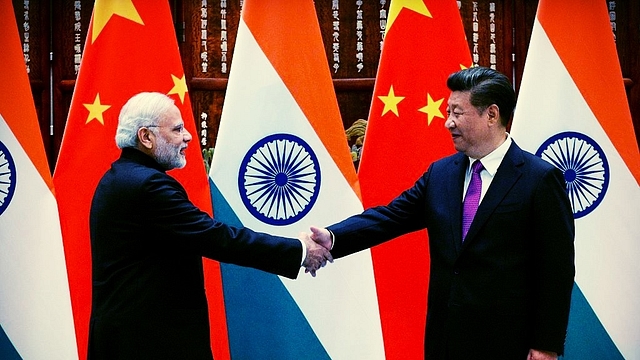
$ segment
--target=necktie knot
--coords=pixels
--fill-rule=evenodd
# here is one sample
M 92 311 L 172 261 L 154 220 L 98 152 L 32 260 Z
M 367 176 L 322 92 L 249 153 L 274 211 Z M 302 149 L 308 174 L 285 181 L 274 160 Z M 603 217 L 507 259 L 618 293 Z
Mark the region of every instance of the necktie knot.
M 479 174 L 484 168 L 484 167 L 480 160 L 475 160 L 473 164 L 472 165 L 472 172 L 476 174 Z

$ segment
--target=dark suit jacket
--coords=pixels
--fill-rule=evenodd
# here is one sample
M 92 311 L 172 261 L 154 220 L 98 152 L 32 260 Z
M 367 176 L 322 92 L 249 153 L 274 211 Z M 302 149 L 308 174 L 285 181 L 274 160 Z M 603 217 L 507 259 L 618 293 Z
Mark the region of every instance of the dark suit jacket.
M 430 256 L 430 274 L 425 351 L 427 359 L 525 359 L 529 348 L 563 353 L 574 274 L 574 222 L 561 171 L 537 157 L 522 150 L 514 142 L 510 147 L 479 207 L 464 244 L 461 238 L 462 197 L 465 172 L 470 161 L 462 152 L 435 162 L 416 183 L 386 206 L 373 208 L 327 228 L 335 234 L 334 257 L 341 257 L 375 245 L 408 232 L 426 228 L 429 234 Z
M 295 279 L 299 271 L 303 247 L 298 240 L 266 235 L 242 228 L 234 228 L 216 221 L 193 205 L 182 186 L 170 176 L 150 157 L 135 149 L 124 149 L 120 158 L 115 162 L 101 180 L 96 190 L 91 207 L 90 222 L 93 274 L 93 295 L 89 342 L 89 359 L 211 359 L 208 313 L 204 287 L 202 257 L 259 269 Z

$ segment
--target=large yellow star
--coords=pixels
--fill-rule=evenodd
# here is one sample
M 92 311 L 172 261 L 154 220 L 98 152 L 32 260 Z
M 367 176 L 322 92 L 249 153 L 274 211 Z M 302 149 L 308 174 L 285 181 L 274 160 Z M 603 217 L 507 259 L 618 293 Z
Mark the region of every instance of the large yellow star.
M 178 94 L 182 103 L 184 103 L 184 99 L 185 95 L 188 91 L 186 83 L 186 80 L 184 74 L 181 79 L 171 74 L 174 85 L 172 89 L 168 92 L 168 95 L 174 94 Z
M 393 86 L 391 86 L 389 92 L 387 96 L 377 96 L 385 105 L 381 116 L 385 115 L 388 111 L 392 111 L 396 116 L 399 116 L 398 108 L 397 107 L 398 103 L 402 101 L 405 97 L 396 96 L 394 92 Z
M 430 125 L 434 117 L 445 118 L 440 110 L 440 107 L 444 99 L 444 98 L 437 101 L 433 100 L 430 94 L 427 94 L 427 105 L 419 109 L 419 111 L 428 114 L 428 125 Z
M 395 0 L 390 2 L 389 15 L 387 21 L 385 33 L 389 33 L 388 32 L 396 18 L 404 7 L 410 10 L 414 11 L 419 14 L 432 18 L 432 16 L 430 12 L 427 8 L 423 0 Z
M 100 96 L 98 92 L 93 104 L 83 104 L 89 111 L 89 116 L 88 116 L 85 124 L 87 124 L 94 119 L 98 121 L 103 125 L 104 125 L 103 113 L 112 106 L 110 105 L 105 105 L 101 104 Z
M 97 38 L 113 15 L 118 15 L 142 25 L 145 25 L 131 0 L 95 0 L 93 18 L 92 41 L 93 44 Z

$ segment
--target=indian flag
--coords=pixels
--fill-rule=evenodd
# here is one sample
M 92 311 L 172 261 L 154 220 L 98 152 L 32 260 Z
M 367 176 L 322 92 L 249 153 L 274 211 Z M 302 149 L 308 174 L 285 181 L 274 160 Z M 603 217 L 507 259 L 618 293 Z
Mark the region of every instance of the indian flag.
M 605 1 L 566 1 L 540 0 L 534 25 L 512 129 L 513 138 L 522 146 L 563 170 L 576 224 L 576 273 L 565 353 L 566 359 L 639 359 L 640 353 L 640 263 L 637 259 L 640 254 L 640 159 Z
M 246 0 L 242 11 L 225 100 L 210 175 L 215 218 L 226 223 L 284 236 L 296 237 L 312 225 L 326 226 L 362 211 L 356 175 L 350 156 L 333 86 L 313 1 L 263 0 Z M 368 250 L 326 265 L 314 279 L 302 271 L 295 281 L 251 269 L 222 263 L 222 276 L 231 358 L 318 359 L 383 359 L 384 351 L 371 255 Z
M 47 161 L 25 65 L 11 1 L 0 0 L 0 111 L 0 359 L 74 359 L 78 358 L 60 224 L 51 175 Z

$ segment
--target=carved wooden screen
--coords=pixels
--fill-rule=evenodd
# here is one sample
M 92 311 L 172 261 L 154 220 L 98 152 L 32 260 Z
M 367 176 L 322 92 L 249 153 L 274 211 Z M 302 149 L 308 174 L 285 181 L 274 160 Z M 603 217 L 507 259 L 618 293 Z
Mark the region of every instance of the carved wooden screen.
M 49 86 L 50 64 L 49 58 L 50 48 L 50 20 L 49 16 L 50 10 L 48 1 L 33 2 L 13 1 L 15 15 L 22 44 L 25 63 L 28 72 L 41 132 L 48 157 L 49 163 L 54 164 L 52 138 L 53 126 L 49 109 L 51 103 Z
M 382 36 L 380 14 L 388 11 L 388 1 L 363 1 L 359 0 L 343 1 L 326 0 L 328 1 L 316 1 L 316 8 L 330 68 L 332 73 L 345 128 L 359 118 L 367 118 L 380 51 Z M 203 147 L 213 147 L 215 143 L 233 51 L 241 7 L 241 1 L 204 1 L 184 2 L 185 49 L 188 55 L 185 61 L 188 72 L 187 76 L 191 76 L 190 91 L 195 117 L 199 119 L 200 133 L 200 142 Z M 291 66 L 295 66 L 294 58 Z
M 331 70 L 345 129 L 359 119 L 367 119 L 372 99 L 372 94 L 389 5 L 389 1 L 383 0 L 372 1 L 354 0 L 325 0 L 315 2 L 316 9 L 324 41 L 328 64 Z M 204 147 L 214 147 L 217 133 L 234 42 L 242 2 L 221 0 L 184 2 L 185 49 L 187 54 L 184 60 L 191 74 L 190 89 L 195 117 L 201 121 L 200 143 Z M 458 5 L 461 11 L 469 42 L 477 64 L 492 67 L 511 75 L 513 45 L 512 38 L 512 2 L 508 0 L 496 1 L 459 1 Z M 291 66 L 295 66 L 294 58 Z
M 14 0 L 13 2 L 45 145 L 53 169 L 60 144 L 93 7 L 92 0 L 62 0 L 53 2 L 41 0 Z M 243 0 L 170 0 L 183 62 L 198 129 L 197 139 L 203 148 L 213 148 L 215 144 L 228 76 L 232 61 L 238 23 Z M 358 119 L 366 119 L 370 105 L 389 0 L 316 0 L 315 4 L 325 46 L 328 64 L 331 70 L 345 129 Z M 463 0 L 458 2 L 470 50 L 477 64 L 494 67 L 511 77 L 518 90 L 537 6 L 536 0 Z M 640 132 L 640 85 L 640 3 L 635 0 L 601 0 L 606 1 L 617 42 L 618 52 L 636 130 Z

